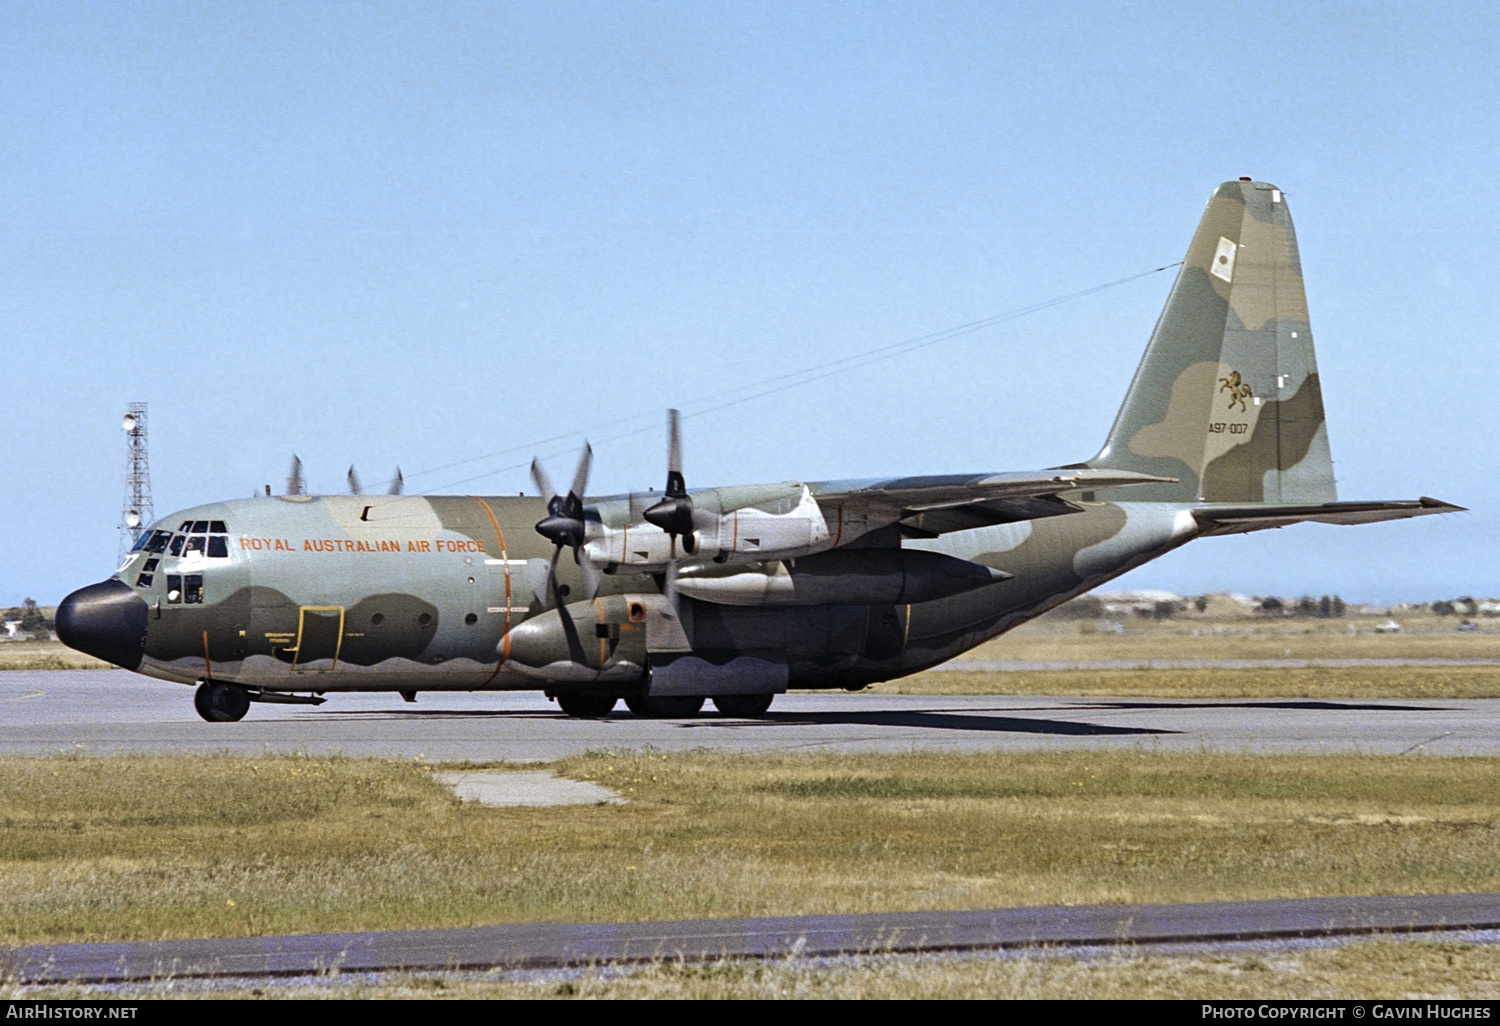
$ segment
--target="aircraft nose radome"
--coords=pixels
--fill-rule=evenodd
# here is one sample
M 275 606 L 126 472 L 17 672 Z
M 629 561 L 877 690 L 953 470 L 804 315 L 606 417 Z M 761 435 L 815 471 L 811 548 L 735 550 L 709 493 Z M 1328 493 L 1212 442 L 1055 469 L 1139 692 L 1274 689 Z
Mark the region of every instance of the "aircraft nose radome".
M 70 647 L 131 670 L 139 669 L 147 638 L 148 604 L 123 582 L 112 579 L 82 588 L 68 595 L 58 607 L 55 618 L 55 631 L 59 639 Z

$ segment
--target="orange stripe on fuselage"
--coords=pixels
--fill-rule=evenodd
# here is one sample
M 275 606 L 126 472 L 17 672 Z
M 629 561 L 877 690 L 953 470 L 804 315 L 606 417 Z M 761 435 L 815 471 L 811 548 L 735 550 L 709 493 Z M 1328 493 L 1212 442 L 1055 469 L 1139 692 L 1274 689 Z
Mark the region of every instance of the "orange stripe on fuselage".
M 502 648 L 500 657 L 495 669 L 485 683 L 491 683 L 501 670 L 509 655 L 510 645 L 509 633 L 511 625 L 512 587 L 509 562 L 502 531 L 490 506 L 482 499 L 473 496 L 485 511 L 491 522 L 496 535 L 504 570 L 505 590 L 505 632 L 502 639 Z

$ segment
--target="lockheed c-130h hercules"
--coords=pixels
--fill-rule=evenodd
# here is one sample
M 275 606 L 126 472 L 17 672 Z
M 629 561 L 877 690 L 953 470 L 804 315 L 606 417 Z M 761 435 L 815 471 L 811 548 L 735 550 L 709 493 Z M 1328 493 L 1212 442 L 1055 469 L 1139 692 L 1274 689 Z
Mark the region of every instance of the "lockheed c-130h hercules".
M 1210 200 L 1104 448 L 1090 460 L 1043 471 L 687 489 L 673 415 L 666 493 L 588 497 L 589 450 L 563 493 L 533 464 L 541 497 L 302 495 L 230 500 L 183 510 L 150 527 L 116 575 L 68 595 L 55 616 L 58 637 L 76 649 L 152 677 L 196 686 L 196 708 L 207 720 L 238 720 L 253 702 L 316 703 L 332 692 L 393 691 L 412 701 L 420 691 L 543 690 L 572 716 L 603 716 L 621 699 L 640 715 L 693 715 L 708 698 L 726 715 L 763 715 L 776 694 L 799 688 L 858 688 L 932 667 L 1193 539 L 1303 523 L 1362 524 L 1461 509 L 1437 500 L 1338 502 L 1296 240 L 1284 195 L 1272 185 L 1243 179 L 1222 184 Z

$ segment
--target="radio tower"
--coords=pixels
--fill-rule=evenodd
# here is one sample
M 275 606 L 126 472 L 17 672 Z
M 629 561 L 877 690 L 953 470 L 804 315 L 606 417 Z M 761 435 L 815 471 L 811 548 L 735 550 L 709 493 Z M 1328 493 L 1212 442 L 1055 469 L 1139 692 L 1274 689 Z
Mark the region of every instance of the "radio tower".
M 154 515 L 147 452 L 147 403 L 131 403 L 121 423 L 128 440 L 127 468 L 120 527 L 119 560 L 121 564 L 145 529 L 154 521 Z

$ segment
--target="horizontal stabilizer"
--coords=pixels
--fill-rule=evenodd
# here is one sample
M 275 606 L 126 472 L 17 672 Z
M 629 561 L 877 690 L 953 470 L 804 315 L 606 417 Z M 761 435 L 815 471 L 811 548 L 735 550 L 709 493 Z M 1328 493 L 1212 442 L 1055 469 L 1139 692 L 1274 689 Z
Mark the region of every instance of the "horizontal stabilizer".
M 1193 509 L 1193 516 L 1204 529 L 1204 535 L 1226 535 L 1282 527 L 1295 523 L 1314 522 L 1341 525 L 1357 525 L 1405 519 L 1424 515 L 1467 511 L 1462 507 L 1427 496 L 1414 501 L 1360 502 L 1340 502 L 1306 505 L 1282 505 L 1264 504 L 1229 506 L 1209 506 Z

